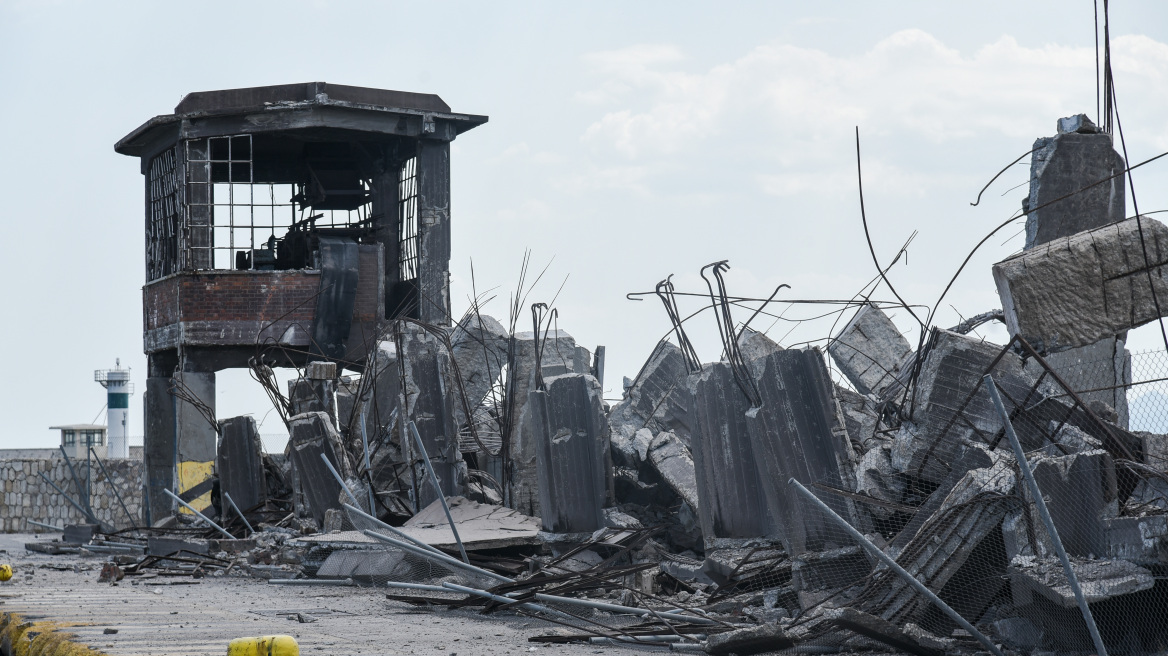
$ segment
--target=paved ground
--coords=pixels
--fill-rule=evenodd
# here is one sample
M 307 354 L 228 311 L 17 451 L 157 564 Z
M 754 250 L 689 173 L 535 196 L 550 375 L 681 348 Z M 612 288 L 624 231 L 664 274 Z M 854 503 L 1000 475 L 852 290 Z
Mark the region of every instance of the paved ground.
M 66 622 L 83 643 L 112 655 L 223 655 L 231 638 L 275 634 L 295 635 L 303 654 L 322 653 L 336 655 L 415 654 L 425 656 L 467 656 L 526 652 L 536 656 L 579 656 L 613 650 L 589 645 L 539 645 L 526 641 L 529 636 L 548 632 L 547 624 L 512 614 L 484 617 L 472 612 L 422 609 L 385 599 L 384 591 L 367 588 L 305 588 L 270 585 L 258 579 L 228 577 L 206 578 L 194 585 L 148 585 L 161 579 L 131 584 L 131 576 L 116 585 L 97 582 L 102 559 L 71 556 L 51 556 L 26 551 L 23 546 L 33 535 L 0 535 L 0 562 L 12 563 L 15 573 L 9 582 L 0 584 L 0 612 L 17 612 L 28 618 Z M 313 623 L 290 621 L 278 612 L 304 612 L 319 618 Z M 45 566 L 71 564 L 77 569 L 62 571 Z M 116 634 L 104 634 L 106 628 L 118 630 Z

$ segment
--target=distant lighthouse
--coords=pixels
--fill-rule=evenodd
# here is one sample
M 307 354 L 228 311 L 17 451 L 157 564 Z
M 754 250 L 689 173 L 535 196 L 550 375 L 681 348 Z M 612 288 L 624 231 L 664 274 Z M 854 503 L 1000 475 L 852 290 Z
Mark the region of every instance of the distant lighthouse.
M 107 388 L 107 458 L 129 458 L 128 431 L 128 413 L 129 399 L 132 389 L 129 370 L 120 368 L 120 359 L 116 359 L 115 369 L 95 371 L 95 380 Z

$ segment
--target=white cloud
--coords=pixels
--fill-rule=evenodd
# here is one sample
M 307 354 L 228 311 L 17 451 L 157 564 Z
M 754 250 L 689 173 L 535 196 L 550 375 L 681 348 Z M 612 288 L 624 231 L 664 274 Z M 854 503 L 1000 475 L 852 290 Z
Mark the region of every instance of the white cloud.
M 1052 131 L 1054 117 L 1082 111 L 1095 114 L 1094 49 L 1050 45 L 1027 47 L 1006 35 L 966 56 L 919 29 L 906 29 L 891 35 L 858 56 L 836 56 L 814 49 L 776 43 L 759 46 L 736 60 L 701 71 L 687 70 L 684 54 L 670 45 L 640 46 L 588 55 L 586 62 L 603 83 L 580 97 L 603 107 L 605 112 L 585 130 L 581 140 L 595 149 L 633 160 L 675 156 L 708 147 L 704 142 L 748 130 L 771 136 L 778 133 L 813 159 L 817 142 L 850 138 L 850 127 L 858 124 L 866 134 L 908 134 L 940 144 L 990 135 L 1027 139 Z M 1143 36 L 1115 38 L 1112 50 L 1121 105 L 1125 88 L 1141 95 L 1141 106 L 1162 106 L 1168 99 L 1168 45 Z M 1158 120 L 1141 122 L 1155 127 L 1142 137 L 1158 142 L 1168 141 L 1168 129 Z

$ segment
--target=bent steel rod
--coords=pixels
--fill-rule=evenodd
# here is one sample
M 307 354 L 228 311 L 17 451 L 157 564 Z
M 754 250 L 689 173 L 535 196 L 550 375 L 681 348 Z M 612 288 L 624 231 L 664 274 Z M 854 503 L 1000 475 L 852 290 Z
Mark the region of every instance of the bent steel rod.
M 1107 656 L 1107 652 L 1076 575 L 1073 569 L 1033 474 L 993 379 L 991 375 L 987 374 L 983 378 L 983 383 L 1003 423 L 1005 431 L 1015 455 L 1016 460 L 1028 487 L 1035 506 L 1046 529 L 1063 568 L 1094 644 L 1098 656 Z
M 417 430 L 414 421 L 409 421 L 409 428 L 414 438 L 427 470 L 433 487 L 445 513 L 461 555 L 464 562 L 469 564 L 469 559 L 456 527 L 444 494 L 421 437 Z
M 847 522 L 813 493 L 792 477 L 787 483 L 793 487 L 803 496 L 834 521 L 874 556 L 880 560 L 908 584 L 928 599 L 996 656 L 1004 656 L 1000 649 L 988 638 L 963 617 L 937 596 L 934 592 L 905 570 L 891 557 L 875 545 Z
M 659 612 L 644 608 L 637 608 L 583 599 L 535 593 L 534 598 L 541 601 L 581 606 L 610 612 L 640 616 L 654 616 L 706 625 L 715 625 L 720 623 L 705 618 L 682 614 L 684 610 L 663 611 Z M 468 568 L 472 571 L 493 577 L 501 581 L 514 583 L 514 580 L 472 566 L 468 566 L 442 553 L 436 553 L 440 561 L 459 567 Z M 437 586 L 429 586 L 422 584 L 387 582 L 386 587 L 435 591 L 443 591 Z M 365 535 L 400 546 L 386 537 L 371 531 L 365 531 Z M 508 597 L 495 595 L 509 600 L 505 603 L 513 603 L 517 600 Z
M 237 539 L 222 527 L 208 518 L 202 513 L 193 507 L 167 488 L 163 488 L 164 492 L 208 524 L 224 535 L 229 539 Z

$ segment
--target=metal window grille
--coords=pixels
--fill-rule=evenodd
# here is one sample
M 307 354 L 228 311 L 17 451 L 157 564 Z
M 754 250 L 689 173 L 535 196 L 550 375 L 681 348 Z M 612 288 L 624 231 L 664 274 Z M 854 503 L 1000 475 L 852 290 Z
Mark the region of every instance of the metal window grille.
M 401 168 L 399 181 L 398 208 L 400 281 L 413 280 L 417 278 L 418 260 L 418 199 L 417 176 L 417 158 L 413 157 L 404 162 Z
M 316 210 L 301 206 L 293 199 L 304 195 L 303 183 L 256 181 L 254 170 L 254 153 L 250 134 L 190 140 L 186 141 L 188 195 L 184 250 L 186 259 L 185 269 L 233 269 L 243 266 L 239 254 L 263 247 L 271 237 L 282 238 L 293 226 L 308 225 L 318 228 L 349 227 L 367 222 L 367 204 L 355 210 Z M 364 189 L 369 190 L 368 181 L 363 181 Z
M 148 282 L 176 272 L 179 266 L 179 197 L 180 182 L 178 171 L 178 152 L 175 148 L 166 150 L 153 158 L 149 163 L 148 178 L 149 210 L 146 239 L 146 273 Z

